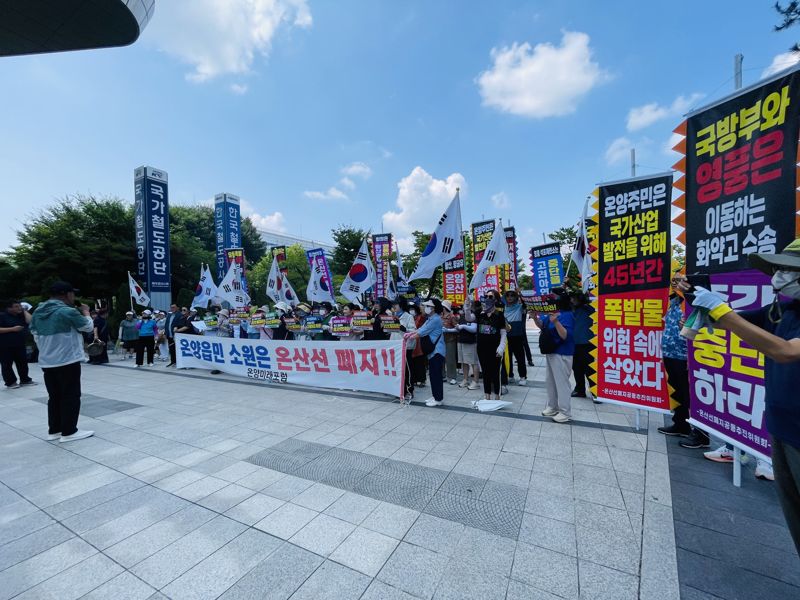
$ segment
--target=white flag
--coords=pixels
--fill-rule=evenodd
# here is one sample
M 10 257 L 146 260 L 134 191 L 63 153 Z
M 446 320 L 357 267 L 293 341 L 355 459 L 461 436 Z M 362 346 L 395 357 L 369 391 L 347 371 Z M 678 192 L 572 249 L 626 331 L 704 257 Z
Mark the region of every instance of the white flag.
M 365 292 L 373 286 L 377 280 L 375 269 L 369 255 L 369 251 L 366 238 L 362 244 L 350 269 L 340 289 L 341 294 L 351 301 L 355 301 L 361 294 Z
M 278 265 L 278 260 L 274 258 L 267 278 L 266 291 L 267 296 L 275 303 L 284 301 L 282 292 L 283 288 L 283 277 Z
M 144 291 L 141 287 L 132 277 L 128 272 L 130 294 L 136 303 L 141 306 L 149 307 L 151 302 L 148 295 Z
M 491 267 L 507 264 L 511 264 L 511 259 L 508 252 L 508 246 L 502 225 L 498 226 L 496 224 L 492 237 L 474 274 L 469 286 L 470 291 L 478 287 L 484 283 L 486 271 Z
M 310 276 L 306 291 L 307 299 L 310 303 L 327 301 L 332 302 L 332 295 L 327 285 L 325 278 L 325 272 L 322 266 L 316 257 L 312 259 Z
M 571 259 L 577 267 L 581 277 L 582 292 L 587 293 L 592 285 L 593 268 L 587 233 L 586 224 L 590 199 L 588 197 L 583 207 L 582 217 L 579 224 L 577 238 L 575 246 L 572 252 Z M 567 266 L 567 273 L 569 270 L 569 266 Z
M 403 265 L 402 261 L 402 257 L 399 251 L 399 245 L 396 245 L 397 253 L 398 281 L 403 285 L 407 285 L 408 280 L 405 274 Z
M 440 219 L 436 228 L 428 244 L 422 254 L 415 270 L 407 281 L 430 278 L 438 267 L 448 260 L 458 255 L 463 249 L 459 192 L 457 191 L 449 206 Z
M 230 303 L 233 308 L 240 308 L 249 304 L 250 298 L 244 288 L 242 280 L 243 277 L 240 264 L 234 261 L 231 264 L 225 276 L 218 287 L 217 297 Z
M 191 309 L 196 307 L 207 308 L 209 301 L 213 300 L 217 295 L 218 291 L 210 271 L 206 265 L 201 268 L 201 276 L 196 288 L 196 293 L 191 305 Z

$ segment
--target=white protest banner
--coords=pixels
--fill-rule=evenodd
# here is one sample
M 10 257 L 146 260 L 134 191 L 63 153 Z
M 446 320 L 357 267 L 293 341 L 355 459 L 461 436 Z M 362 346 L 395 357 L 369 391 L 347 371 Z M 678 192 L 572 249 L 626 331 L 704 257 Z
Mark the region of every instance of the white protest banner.
M 176 334 L 177 368 L 217 369 L 223 372 L 269 383 L 285 383 L 333 389 L 344 389 L 383 393 L 395 397 L 403 397 L 403 385 L 405 348 L 403 340 L 349 342 L 345 345 L 337 341 L 285 341 L 215 338 L 182 334 Z

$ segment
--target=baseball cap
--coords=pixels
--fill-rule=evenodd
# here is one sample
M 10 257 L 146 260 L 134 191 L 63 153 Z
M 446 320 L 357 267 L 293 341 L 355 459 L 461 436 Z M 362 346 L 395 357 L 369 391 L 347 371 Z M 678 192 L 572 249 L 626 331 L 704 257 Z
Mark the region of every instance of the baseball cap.
M 76 293 L 80 291 L 74 288 L 71 284 L 65 281 L 56 281 L 51 285 L 50 290 L 50 294 L 59 294 L 57 295 L 66 294 L 72 292 Z

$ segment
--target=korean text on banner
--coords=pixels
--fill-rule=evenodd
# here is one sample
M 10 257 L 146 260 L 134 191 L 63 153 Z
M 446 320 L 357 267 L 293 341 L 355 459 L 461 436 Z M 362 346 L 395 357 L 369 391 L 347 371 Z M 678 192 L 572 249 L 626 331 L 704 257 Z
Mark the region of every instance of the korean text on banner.
M 675 167 L 685 171 L 685 197 L 675 205 L 686 210 L 675 221 L 686 229 L 678 239 L 685 238 L 687 273 L 710 273 L 712 289 L 726 296 L 734 310 L 758 309 L 772 302 L 773 293 L 767 276 L 749 268 L 747 254 L 778 252 L 797 236 L 797 157 L 800 128 L 800 74 L 795 70 L 743 91 L 734 97 L 691 114 L 679 132 L 687 136 L 677 147 L 687 155 Z M 691 402 L 690 422 L 736 446 L 761 457 L 770 457 L 771 449 L 765 425 L 764 357 L 733 334 L 716 329 L 713 333 L 703 330 L 689 346 L 689 366 Z
M 663 333 L 663 317 L 667 310 L 671 259 L 670 223 L 672 175 L 667 174 L 604 184 L 599 187 L 598 241 L 598 290 L 597 335 L 595 342 L 597 349 L 597 396 L 599 400 L 634 406 L 650 410 L 668 412 L 670 408 L 669 389 L 661 352 L 661 340 Z
M 492 238 L 496 224 L 494 220 L 490 220 L 471 224 L 471 231 L 473 250 L 473 265 L 477 268 L 483 257 L 484 253 Z M 486 272 L 484 283 L 476 288 L 474 294 L 474 299 L 479 299 L 483 296 L 490 290 L 500 290 L 498 267 L 490 267 Z
M 518 289 L 518 249 L 516 232 L 514 227 L 506 227 L 504 230 L 506 242 L 508 246 L 508 254 L 512 262 L 501 267 L 503 279 L 503 289 Z
M 225 251 L 230 248 L 240 248 L 242 244 L 241 231 L 241 214 L 239 197 L 228 193 L 215 195 L 215 222 L 217 277 L 220 281 L 224 276 L 230 264 Z
M 552 288 L 562 286 L 564 278 L 563 257 L 558 243 L 551 243 L 533 247 L 530 251 L 533 285 L 534 290 L 537 294 L 541 295 L 549 293 Z
M 372 248 L 376 269 L 376 276 L 375 291 L 376 297 L 388 297 L 392 278 L 390 263 L 390 259 L 392 252 L 392 233 L 383 233 L 381 234 L 373 234 L 372 239 Z
M 135 203 L 134 207 L 137 262 L 136 279 L 143 284 L 151 300 L 153 308 L 167 309 L 171 302 L 170 230 L 169 223 L 168 175 L 164 170 L 143 166 L 136 169 L 134 173 Z
M 464 253 L 460 252 L 456 257 L 445 262 L 443 266 L 443 299 L 448 300 L 455 305 L 463 305 L 466 298 L 467 290 L 466 273 L 464 259 Z
M 397 397 L 403 395 L 404 351 L 404 340 L 350 342 L 344 346 L 341 342 L 314 341 L 310 342 L 214 338 L 177 334 L 177 368 L 217 369 L 230 374 L 270 383 L 285 383 L 333 389 L 350 389 L 381 393 Z

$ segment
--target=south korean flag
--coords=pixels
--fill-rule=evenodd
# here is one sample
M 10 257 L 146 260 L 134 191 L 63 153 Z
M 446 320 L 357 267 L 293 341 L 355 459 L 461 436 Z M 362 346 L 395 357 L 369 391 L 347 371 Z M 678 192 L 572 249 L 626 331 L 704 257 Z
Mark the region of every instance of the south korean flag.
M 376 283 L 377 279 L 375 268 L 369 256 L 369 249 L 365 238 L 345 279 L 340 288 L 341 294 L 352 302 L 356 301 L 359 296 L 368 290 Z
M 454 257 L 463 251 L 463 241 L 461 235 L 461 216 L 459 191 L 457 190 L 455 195 L 447 209 L 442 215 L 432 236 L 422 254 L 415 270 L 408 279 L 410 281 L 430 278 L 434 273 L 437 267 L 441 266 L 444 262 Z

